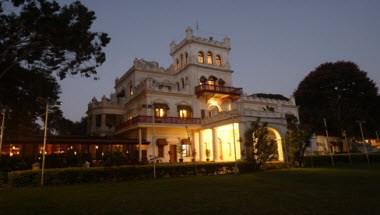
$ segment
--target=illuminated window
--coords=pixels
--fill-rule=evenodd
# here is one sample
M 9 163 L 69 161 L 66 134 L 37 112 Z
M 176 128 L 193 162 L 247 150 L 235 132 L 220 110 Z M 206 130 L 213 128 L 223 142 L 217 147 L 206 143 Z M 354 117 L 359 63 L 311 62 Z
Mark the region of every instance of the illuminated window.
M 181 150 L 183 158 L 184 157 L 189 157 L 190 155 L 190 145 L 181 145 Z
M 180 118 L 187 118 L 189 114 L 187 110 L 182 109 L 182 110 L 179 111 L 179 114 Z
M 183 105 L 178 105 L 177 110 L 178 108 L 178 114 L 180 118 L 188 118 L 192 117 L 192 110 L 191 106 Z
M 182 139 L 180 143 L 180 152 L 183 157 L 189 157 L 190 155 L 191 147 L 191 143 L 189 138 L 185 138 L 187 139 Z
M 163 108 L 155 108 L 155 117 L 165 117 L 166 115 L 166 110 Z
M 154 111 L 155 117 L 165 117 L 167 116 L 167 112 L 169 109 L 168 105 L 164 103 L 155 103 L 154 106 Z
M 222 63 L 220 55 L 216 55 L 215 60 L 216 65 L 221 66 Z
M 207 63 L 209 64 L 213 64 L 213 59 L 212 52 L 209 51 L 207 55 Z
M 204 64 L 202 63 L 204 63 L 204 54 L 201 50 L 198 54 L 198 63 Z

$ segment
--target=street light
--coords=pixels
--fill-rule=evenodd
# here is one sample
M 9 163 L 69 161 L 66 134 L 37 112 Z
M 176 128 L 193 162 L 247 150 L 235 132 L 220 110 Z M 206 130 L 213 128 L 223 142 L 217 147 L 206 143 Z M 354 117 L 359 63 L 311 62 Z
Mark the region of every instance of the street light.
M 41 175 L 41 179 L 40 183 L 42 187 L 44 184 L 44 172 L 45 168 L 46 150 L 47 137 L 48 125 L 48 120 L 49 106 L 50 108 L 48 99 L 43 99 L 39 98 L 38 100 L 41 102 L 45 102 L 45 112 L 44 129 L 43 145 L 42 152 L 42 158 Z M 56 102 L 57 105 L 61 104 L 60 102 Z M 50 105 L 53 106 L 54 104 Z

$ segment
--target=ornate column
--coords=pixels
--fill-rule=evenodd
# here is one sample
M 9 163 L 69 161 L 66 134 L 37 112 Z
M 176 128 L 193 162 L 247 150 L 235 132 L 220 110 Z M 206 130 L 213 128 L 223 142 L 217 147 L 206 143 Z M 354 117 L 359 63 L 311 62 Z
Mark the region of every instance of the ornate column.
M 202 133 L 203 132 L 199 131 L 198 140 L 199 138 L 198 146 L 199 144 L 199 149 L 198 153 L 199 161 L 202 161 L 203 159 L 203 149 L 204 151 L 203 146 L 203 142 Z
M 216 128 L 212 128 L 212 134 L 213 150 L 213 159 L 214 161 L 218 161 L 219 159 L 219 154 L 218 150 L 219 146 L 218 148 L 217 137 Z

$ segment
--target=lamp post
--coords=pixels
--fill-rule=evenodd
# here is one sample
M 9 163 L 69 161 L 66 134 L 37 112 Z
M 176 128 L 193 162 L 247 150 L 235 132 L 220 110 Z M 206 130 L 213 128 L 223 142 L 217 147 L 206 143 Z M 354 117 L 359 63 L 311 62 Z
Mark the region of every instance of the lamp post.
M 153 161 L 153 178 L 156 178 L 156 163 L 157 159 L 155 155 L 155 148 L 154 144 L 155 134 L 155 105 L 153 104 L 145 104 L 141 106 L 144 108 L 153 110 L 152 111 L 152 135 L 151 135 L 153 156 L 152 156 L 151 160 Z
M 49 108 L 54 104 L 50 105 L 49 106 L 49 102 L 48 98 L 44 98 L 46 99 L 40 99 L 40 101 L 45 103 L 45 111 L 44 128 L 43 146 L 42 151 L 42 157 L 41 174 L 41 180 L 40 182 L 41 186 L 44 186 L 44 179 L 46 154 L 46 150 L 48 126 L 48 120 Z M 60 102 L 56 102 L 56 104 L 60 105 Z
M 5 109 L 2 109 L 1 115 L 2 117 L 1 124 L 0 139 L 0 158 L 2 154 L 2 146 L 4 134 L 5 117 Z
M 41 176 L 41 186 L 45 185 L 44 184 L 44 179 L 45 161 L 45 155 L 46 151 L 45 151 L 47 139 L 48 119 L 48 115 L 49 105 L 47 101 L 46 100 L 45 109 L 45 113 L 44 130 L 43 146 L 42 153 L 42 159 Z
M 365 123 L 365 121 L 358 120 L 357 122 L 359 125 L 360 130 L 362 139 L 362 144 L 364 148 L 367 161 L 368 165 L 370 165 L 370 161 L 369 158 L 367 145 L 365 145 L 365 141 L 364 134 L 362 126 L 363 123 Z

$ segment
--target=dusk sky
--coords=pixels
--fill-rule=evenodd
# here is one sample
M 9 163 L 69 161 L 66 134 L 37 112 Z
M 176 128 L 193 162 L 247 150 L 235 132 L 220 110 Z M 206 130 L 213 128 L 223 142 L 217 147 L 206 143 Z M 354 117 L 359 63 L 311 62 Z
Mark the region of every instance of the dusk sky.
M 104 95 L 108 96 L 113 91 L 114 81 L 129 69 L 135 57 L 157 61 L 165 68 L 170 65 L 169 44 L 172 40 L 179 41 L 184 38 L 186 26 L 191 26 L 197 36 L 212 37 L 219 40 L 225 36 L 231 37 L 232 49 L 230 55 L 230 61 L 233 71 L 233 86 L 243 87 L 245 93 L 277 93 L 290 96 L 304 77 L 321 63 L 341 60 L 354 61 L 380 86 L 380 1 L 350 1 L 346 0 L 294 1 L 289 0 L 275 1 L 260 1 L 216 0 L 212 1 L 198 0 L 185 1 L 177 0 L 144 1 L 140 0 L 133 1 L 119 0 L 108 1 L 100 0 L 85 0 L 85 5 L 96 13 L 97 18 L 93 26 L 93 31 L 107 32 L 112 39 L 106 50 L 107 60 L 98 70 L 99 80 L 88 79 L 77 76 L 73 77 L 68 76 L 65 80 L 61 81 L 63 108 L 65 116 L 73 120 L 78 120 L 85 115 L 88 103 L 94 96 L 99 99 Z M 197 22 L 199 27 L 198 33 L 194 30 Z

